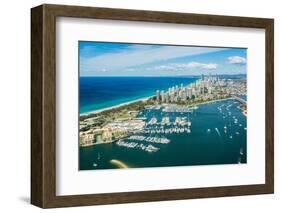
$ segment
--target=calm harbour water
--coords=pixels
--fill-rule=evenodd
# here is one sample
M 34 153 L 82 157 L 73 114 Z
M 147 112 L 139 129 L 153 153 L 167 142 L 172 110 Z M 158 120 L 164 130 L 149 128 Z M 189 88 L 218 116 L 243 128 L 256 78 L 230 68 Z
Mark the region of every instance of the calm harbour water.
M 162 109 L 147 109 L 142 112 L 141 116 L 145 116 L 149 121 L 153 116 L 160 120 L 165 116 L 169 117 L 172 123 L 176 117 L 187 117 L 192 123 L 190 133 L 173 133 L 164 136 L 172 141 L 167 144 L 158 144 L 141 141 L 136 142 L 146 145 L 151 144 L 160 149 L 156 152 L 147 152 L 140 149 L 124 147 L 119 146 L 115 143 L 97 145 L 89 147 L 80 147 L 80 153 L 79 157 L 80 170 L 105 169 L 113 169 L 117 167 L 109 162 L 113 159 L 121 161 L 131 168 L 150 167 L 175 166 L 200 165 L 223 164 L 247 163 L 247 148 L 246 144 L 247 126 L 246 118 L 238 107 L 240 102 L 233 100 L 225 100 L 201 105 L 190 112 L 163 112 Z M 161 136 L 156 134 L 139 133 L 136 135 L 151 136 Z

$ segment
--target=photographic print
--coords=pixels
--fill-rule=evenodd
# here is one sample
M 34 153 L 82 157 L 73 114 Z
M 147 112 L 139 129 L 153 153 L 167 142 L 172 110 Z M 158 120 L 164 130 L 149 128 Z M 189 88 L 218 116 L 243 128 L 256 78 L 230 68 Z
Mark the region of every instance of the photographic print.
M 79 170 L 88 170 L 182 166 L 238 164 L 247 163 L 247 48 L 193 46 L 154 44 L 143 44 L 85 41 L 79 41 L 78 50 L 79 60 Z
M 44 4 L 31 9 L 31 188 L 31 204 L 43 208 L 68 207 L 81 206 L 206 198 L 264 194 L 274 193 L 274 19 L 168 12 Z

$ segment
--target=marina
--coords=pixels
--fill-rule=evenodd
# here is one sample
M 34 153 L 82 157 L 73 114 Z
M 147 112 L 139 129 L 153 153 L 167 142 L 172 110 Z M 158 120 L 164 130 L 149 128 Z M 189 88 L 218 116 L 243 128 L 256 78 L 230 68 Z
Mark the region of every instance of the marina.
M 174 166 L 189 165 L 212 164 L 237 164 L 246 163 L 246 154 L 247 150 L 246 141 L 246 131 L 247 127 L 246 118 L 239 108 L 239 102 L 234 99 L 229 99 L 206 104 L 193 108 L 185 108 L 184 112 L 181 107 L 174 107 L 167 111 L 167 106 L 148 107 L 140 112 L 137 117 L 145 121 L 142 129 L 133 133 L 128 137 L 118 140 L 114 143 L 97 145 L 93 147 L 85 147 L 80 150 L 80 154 L 82 158 L 82 165 L 83 169 L 99 168 L 106 169 L 114 168 L 110 161 L 113 158 L 125 162 L 128 166 L 135 167 L 136 164 L 145 167 L 168 165 Z M 88 160 L 88 155 L 93 156 Z

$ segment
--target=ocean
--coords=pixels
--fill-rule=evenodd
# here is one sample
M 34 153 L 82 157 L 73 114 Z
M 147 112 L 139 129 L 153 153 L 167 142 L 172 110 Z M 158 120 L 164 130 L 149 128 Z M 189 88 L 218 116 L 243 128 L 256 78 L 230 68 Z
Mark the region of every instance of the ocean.
M 80 77 L 80 88 L 79 92 L 80 114 L 83 114 L 109 107 L 132 101 L 143 98 L 145 98 L 156 94 L 156 90 L 166 90 L 170 87 L 177 85 L 179 86 L 182 82 L 185 86 L 195 81 L 200 77 Z

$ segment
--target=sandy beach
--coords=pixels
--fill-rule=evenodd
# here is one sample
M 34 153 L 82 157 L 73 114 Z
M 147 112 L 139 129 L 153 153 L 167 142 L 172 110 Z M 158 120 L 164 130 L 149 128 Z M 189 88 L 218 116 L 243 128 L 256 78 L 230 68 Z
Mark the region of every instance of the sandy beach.
M 80 116 L 85 116 L 93 114 L 96 114 L 104 111 L 109 110 L 123 106 L 136 102 L 142 101 L 146 101 L 151 98 L 155 96 L 150 96 L 148 97 L 142 98 L 131 101 L 130 101 L 120 104 L 114 106 L 108 107 L 102 109 L 96 110 L 89 112 L 80 114 Z

